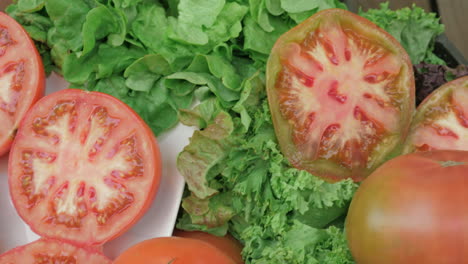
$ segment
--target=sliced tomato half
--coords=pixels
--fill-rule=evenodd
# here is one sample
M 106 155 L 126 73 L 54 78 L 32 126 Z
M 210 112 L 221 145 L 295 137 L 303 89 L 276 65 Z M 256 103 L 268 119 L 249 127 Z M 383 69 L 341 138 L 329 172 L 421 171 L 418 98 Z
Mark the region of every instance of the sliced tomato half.
M 415 103 L 414 77 L 410 60 L 406 52 L 393 37 L 366 19 L 345 10 L 337 9 L 330 9 L 319 12 L 280 37 L 273 47 L 267 66 L 267 86 L 268 98 L 277 137 L 282 151 L 292 165 L 332 181 L 348 178 L 358 181 L 363 179 L 386 159 L 404 139 L 407 133 Z
M 81 248 L 64 242 L 50 239 L 41 239 L 26 245 L 18 247 L 0 255 L 0 264 L 47 264 L 51 263 L 70 264 L 110 264 L 113 262 L 101 253 L 90 249 Z
M 67 89 L 43 97 L 30 110 L 21 124 L 11 150 L 9 162 L 9 184 L 12 200 L 19 214 L 38 235 L 69 241 L 81 245 L 99 245 L 121 234 L 136 222 L 148 208 L 153 199 L 160 181 L 161 165 L 159 150 L 154 135 L 150 129 L 135 112 L 122 102 L 108 94 L 71 89 Z
M 468 150 L 468 76 L 446 83 L 431 93 L 419 106 L 414 116 L 411 127 L 410 133 L 404 147 L 404 153 L 408 153 L 420 151 L 427 151 L 439 149 L 458 150 Z
M 17 129 L 19 123 L 27 111 L 44 94 L 45 82 L 45 74 L 41 58 L 33 42 L 26 31 L 15 20 L 4 13 L 0 11 L 0 124 L 0 155 L 4 154 L 9 150 Z

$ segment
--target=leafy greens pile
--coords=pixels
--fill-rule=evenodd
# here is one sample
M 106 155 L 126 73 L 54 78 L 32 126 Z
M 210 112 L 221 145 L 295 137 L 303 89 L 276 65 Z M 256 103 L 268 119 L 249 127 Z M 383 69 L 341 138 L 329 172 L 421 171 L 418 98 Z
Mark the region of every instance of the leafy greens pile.
M 187 181 L 188 188 L 184 197 L 178 227 L 191 230 L 203 230 L 220 235 L 230 232 L 244 243 L 243 255 L 246 263 L 317 263 L 344 264 L 353 262 L 346 244 L 343 227 L 344 216 L 357 184 L 347 180 L 332 184 L 291 167 L 279 151 L 264 90 L 265 64 L 272 46 L 280 35 L 319 10 L 347 6 L 336 0 L 75 0 L 71 3 L 67 0 L 18 0 L 6 11 L 24 26 L 36 43 L 48 72 L 54 71 L 62 75 L 73 87 L 104 92 L 117 97 L 135 109 L 158 135 L 168 130 L 179 121 L 186 125 L 198 127 L 189 144 L 179 156 L 177 165 Z M 414 63 L 440 61 L 432 52 L 434 38 L 444 30 L 436 17 L 416 7 L 393 11 L 385 4 L 379 9 L 359 13 L 392 33 L 408 51 Z M 191 107 L 195 101 L 201 102 L 195 107 Z
M 114 95 L 135 109 L 158 135 L 174 126 L 178 121 L 178 110 L 190 107 L 195 99 L 203 100 L 209 97 L 216 97 L 227 108 L 231 108 L 240 97 L 243 82 L 251 73 L 248 69 L 253 66 L 258 69 L 262 68 L 276 39 L 287 30 L 320 9 L 345 6 L 337 0 L 305 1 L 289 0 L 160 0 L 74 0 L 72 4 L 69 0 L 18 0 L 15 4 L 8 7 L 7 12 L 22 24 L 37 44 L 47 71 L 56 71 L 71 83 L 71 87 L 99 91 Z
M 443 24 L 440 24 L 438 19 L 435 13 L 427 13 L 421 8 L 417 7 L 413 4 L 412 8 L 407 7 L 396 11 L 389 9 L 389 2 L 382 3 L 379 9 L 371 9 L 366 12 L 360 11 L 359 15 L 370 20 L 388 32 L 400 42 L 409 55 L 413 64 L 417 64 L 423 61 L 427 63 L 436 64 L 445 64 L 445 62 L 439 58 L 433 53 L 435 40 L 437 36 L 444 32 L 445 28 Z

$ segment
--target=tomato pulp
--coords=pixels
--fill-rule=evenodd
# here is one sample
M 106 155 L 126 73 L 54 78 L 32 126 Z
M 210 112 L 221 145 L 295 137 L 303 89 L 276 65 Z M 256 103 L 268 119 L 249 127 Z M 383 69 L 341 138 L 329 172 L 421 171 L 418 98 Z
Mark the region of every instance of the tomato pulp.
M 403 141 L 407 133 L 415 103 L 414 79 L 411 62 L 406 52 L 394 38 L 371 22 L 348 11 L 339 9 L 329 9 L 317 13 L 280 37 L 273 48 L 267 64 L 267 86 L 268 98 L 276 134 L 282 151 L 293 166 L 329 180 L 338 180 L 350 177 L 357 181 L 363 179 L 383 162 Z
M 45 87 L 45 74 L 41 58 L 33 42 L 26 31 L 15 20 L 4 13 L 0 11 L 0 124 L 0 155 L 5 154 L 10 148 L 18 126 L 20 122 L 28 110 L 39 98 L 43 96 Z
M 365 180 L 357 191 L 351 203 L 346 221 L 347 240 L 353 256 L 358 264 L 413 264 L 417 263 L 432 264 L 457 264 L 468 263 L 468 253 L 466 241 L 468 241 L 468 211 L 465 207 L 468 200 L 468 152 L 462 151 L 439 151 L 430 152 L 419 152 L 397 157 L 389 161 L 380 167 Z
M 97 92 L 90 92 L 72 89 L 67 89 L 43 97 L 30 110 L 22 122 L 12 147 L 8 166 L 10 191 L 13 202 L 19 214 L 38 235 L 69 241 L 81 245 L 99 245 L 121 234 L 137 221 L 150 206 L 159 185 L 161 170 L 161 160 L 155 137 L 150 129 L 135 112 L 122 102 L 112 96 Z

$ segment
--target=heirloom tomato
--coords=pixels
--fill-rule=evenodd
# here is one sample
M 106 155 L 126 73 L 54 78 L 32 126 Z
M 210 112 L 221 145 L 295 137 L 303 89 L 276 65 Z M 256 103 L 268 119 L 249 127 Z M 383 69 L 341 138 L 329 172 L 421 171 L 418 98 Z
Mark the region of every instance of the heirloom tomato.
M 362 180 L 389 157 L 402 142 L 407 133 L 415 104 L 414 80 L 412 67 L 408 54 L 392 36 L 371 22 L 346 10 L 336 9 L 329 9 L 317 13 L 281 36 L 274 45 L 267 64 L 267 86 L 268 98 L 276 134 L 282 151 L 293 166 L 332 181 L 351 178 L 357 181 Z
M 433 91 L 418 107 L 412 121 L 410 132 L 404 147 L 404 153 L 442 149 L 468 150 L 468 76 L 451 81 L 445 84 Z
M 346 220 L 345 228 L 350 249 L 357 264 L 413 264 L 417 263 L 432 264 L 457 264 L 468 263 L 468 252 L 467 248 L 468 234 L 468 212 L 467 208 L 468 194 L 468 152 L 452 150 L 440 150 L 428 152 L 418 152 L 397 157 L 385 163 L 371 174 L 359 187 L 351 203 Z

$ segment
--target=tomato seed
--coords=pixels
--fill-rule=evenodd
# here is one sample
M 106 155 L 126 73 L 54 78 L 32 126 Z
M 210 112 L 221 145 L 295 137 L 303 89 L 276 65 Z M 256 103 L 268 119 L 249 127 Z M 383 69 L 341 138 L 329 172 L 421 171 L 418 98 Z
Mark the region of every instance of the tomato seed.
M 11 38 L 7 29 L 3 27 L 0 27 L 0 56 L 2 56 L 5 54 L 8 47 L 9 46 L 14 44 L 15 43 Z

